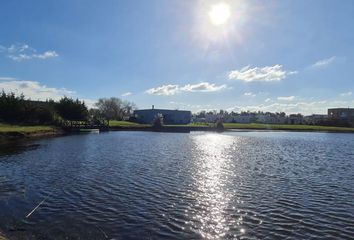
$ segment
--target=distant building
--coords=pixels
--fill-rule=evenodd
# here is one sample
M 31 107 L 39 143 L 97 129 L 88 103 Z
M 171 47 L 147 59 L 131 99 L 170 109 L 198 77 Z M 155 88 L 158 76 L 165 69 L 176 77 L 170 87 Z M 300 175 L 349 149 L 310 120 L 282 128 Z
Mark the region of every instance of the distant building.
M 288 118 L 288 124 L 303 124 L 304 122 L 304 117 L 302 115 L 298 114 L 290 114 Z
M 237 115 L 231 116 L 232 115 L 225 117 L 225 118 L 224 122 L 229 123 L 248 123 L 252 122 L 252 119 L 254 119 L 254 116 L 250 115 Z
M 311 114 L 313 115 L 305 116 L 304 119 L 305 124 L 314 125 L 323 124 L 327 124 L 328 120 L 328 115 L 324 114 Z
M 287 123 L 287 118 L 284 116 L 269 115 L 259 114 L 261 115 L 257 115 L 257 122 L 265 124 L 283 124 Z
M 192 116 L 192 122 L 197 123 L 205 123 L 206 122 L 206 118 L 204 117 L 197 117 L 193 116 L 195 117 Z
M 135 110 L 134 112 L 134 116 L 135 116 L 137 122 L 147 124 L 151 124 L 157 115 L 160 114 L 163 116 L 164 122 L 166 124 L 189 124 L 191 121 L 191 111 L 174 110 L 162 109 L 155 109 L 153 105 L 152 109 Z
M 354 123 L 354 108 L 331 108 L 333 109 L 328 109 L 328 118 L 333 121 L 340 123 L 347 123 L 353 125 Z
M 212 123 L 214 123 L 220 119 L 223 119 L 223 115 L 219 114 L 215 114 L 207 113 L 205 116 L 205 122 Z

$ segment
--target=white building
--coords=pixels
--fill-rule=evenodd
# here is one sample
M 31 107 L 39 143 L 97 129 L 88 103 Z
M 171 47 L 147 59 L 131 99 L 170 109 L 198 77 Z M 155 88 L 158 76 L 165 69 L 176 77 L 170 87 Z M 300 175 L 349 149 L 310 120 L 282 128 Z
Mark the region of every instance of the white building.
M 285 117 L 274 115 L 257 115 L 257 122 L 267 124 L 283 124 L 287 123 L 287 118 Z
M 251 123 L 253 118 L 255 118 L 251 115 L 235 115 L 233 116 L 229 115 L 224 118 L 224 122 L 229 123 Z

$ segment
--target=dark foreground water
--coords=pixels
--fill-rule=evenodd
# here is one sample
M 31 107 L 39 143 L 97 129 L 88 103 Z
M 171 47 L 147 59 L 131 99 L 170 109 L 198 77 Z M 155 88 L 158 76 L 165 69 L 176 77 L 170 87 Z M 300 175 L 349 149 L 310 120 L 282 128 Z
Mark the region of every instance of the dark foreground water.
M 256 132 L 215 134 L 211 133 L 195 133 L 187 134 L 136 132 L 113 132 L 109 133 L 68 136 L 15 145 L 0 145 L 0 229 L 11 239 L 349 239 L 354 237 L 354 135 L 350 134 Z M 41 201 L 42 203 L 32 215 L 26 217 Z

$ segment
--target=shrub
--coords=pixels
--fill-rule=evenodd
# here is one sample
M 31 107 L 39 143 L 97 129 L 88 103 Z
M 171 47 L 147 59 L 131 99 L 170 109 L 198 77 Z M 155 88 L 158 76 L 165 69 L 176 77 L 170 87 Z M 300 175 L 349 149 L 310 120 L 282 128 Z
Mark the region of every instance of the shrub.
M 162 114 L 157 114 L 154 119 L 153 121 L 153 125 L 152 123 L 153 128 L 158 129 L 163 127 L 163 118 Z
M 220 118 L 216 123 L 216 130 L 219 131 L 224 131 L 224 127 L 223 122 Z

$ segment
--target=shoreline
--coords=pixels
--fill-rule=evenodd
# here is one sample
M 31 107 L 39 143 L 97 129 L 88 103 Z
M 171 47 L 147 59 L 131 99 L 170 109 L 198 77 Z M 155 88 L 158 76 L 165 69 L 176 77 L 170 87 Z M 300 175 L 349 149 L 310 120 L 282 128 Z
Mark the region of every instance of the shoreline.
M 28 132 L 16 131 L 15 130 L 11 131 L 6 131 L 0 132 L 0 142 L 5 141 L 12 141 L 28 139 L 34 139 L 48 137 L 53 137 L 65 135 L 65 131 L 59 128 L 54 128 L 53 126 L 53 128 L 49 130 L 35 131 Z
M 332 128 L 324 129 L 310 129 L 286 128 L 251 128 L 239 127 L 241 128 L 233 127 L 225 127 L 224 131 L 220 131 L 214 127 L 200 126 L 179 126 L 174 125 L 172 126 L 165 126 L 160 129 L 155 129 L 150 126 L 115 126 L 109 127 L 107 131 L 145 131 L 154 132 L 177 133 L 187 133 L 199 131 L 200 132 L 299 132 L 322 133 L 354 133 L 354 129 L 330 129 Z M 51 127 L 47 130 L 29 131 L 18 131 L 14 130 L 6 131 L 0 131 L 0 143 L 3 141 L 8 141 L 29 139 L 33 139 L 49 137 L 54 137 L 63 136 L 67 134 L 76 133 L 80 131 L 66 131 L 60 128 L 56 127 Z
M 165 132 L 174 132 L 178 133 L 198 131 L 213 132 L 220 132 L 216 128 L 212 127 L 190 126 L 166 126 L 160 129 L 155 129 L 151 127 L 119 127 L 110 127 L 108 131 L 142 131 Z M 306 132 L 331 133 L 354 133 L 354 127 L 352 130 L 340 129 L 307 129 L 285 128 L 278 129 L 276 128 L 225 128 L 222 132 Z

